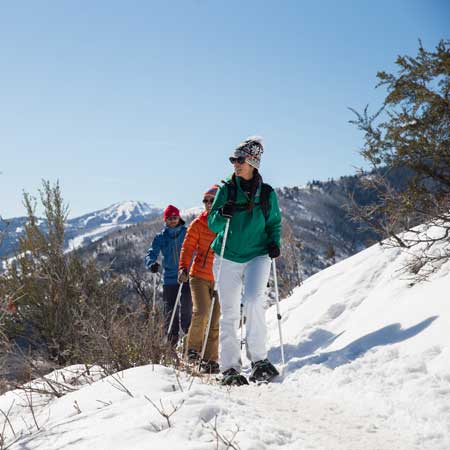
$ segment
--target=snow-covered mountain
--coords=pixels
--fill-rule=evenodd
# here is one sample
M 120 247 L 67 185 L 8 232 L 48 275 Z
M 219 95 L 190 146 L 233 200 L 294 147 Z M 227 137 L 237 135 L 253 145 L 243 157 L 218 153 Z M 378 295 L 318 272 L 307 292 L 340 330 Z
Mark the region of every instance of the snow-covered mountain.
M 51 374 L 74 391 L 57 399 L 16 390 L 0 396 L 0 410 L 9 413 L 4 432 L 8 450 L 58 450 L 68 448 L 75 450 L 142 450 L 150 448 L 154 450 L 205 450 L 222 449 L 265 450 L 448 450 L 450 446 L 450 341 L 448 335 L 450 324 L 450 263 L 443 264 L 426 283 L 415 284 L 401 271 L 409 255 L 397 249 L 386 249 L 377 244 L 308 278 L 290 297 L 280 302 L 286 364 L 281 365 L 277 316 L 275 306 L 266 311 L 269 328 L 269 358 L 279 366 L 282 375 L 271 385 L 222 388 L 214 378 L 190 378 L 186 374 L 161 366 L 143 366 L 97 381 L 94 371 L 80 375 L 84 366 Z
M 162 209 L 155 207 L 143 202 L 133 201 L 127 201 L 114 204 L 107 208 L 69 220 L 66 232 L 68 243 L 68 249 L 74 249 L 95 241 L 104 236 L 114 231 L 157 217 L 162 213 Z
M 66 226 L 66 240 L 68 249 L 74 249 L 95 241 L 104 236 L 115 231 L 156 217 L 162 213 L 162 209 L 143 202 L 133 201 L 127 201 L 114 204 L 106 208 L 74 218 L 68 220 Z M 24 233 L 27 217 L 19 217 L 0 222 L 0 231 L 5 233 L 3 244 L 0 248 L 0 256 L 8 255 L 17 249 L 20 236 Z M 46 223 L 45 219 L 39 219 L 39 224 L 44 231 L 46 228 Z
M 147 218 L 155 215 L 155 211 L 158 215 L 161 211 L 161 208 L 156 208 L 144 202 L 131 201 L 122 202 L 116 203 L 104 209 L 83 215 L 74 219 L 70 220 L 70 225 L 81 228 L 90 228 L 104 225 L 105 223 L 112 224 L 137 223 L 143 218 Z

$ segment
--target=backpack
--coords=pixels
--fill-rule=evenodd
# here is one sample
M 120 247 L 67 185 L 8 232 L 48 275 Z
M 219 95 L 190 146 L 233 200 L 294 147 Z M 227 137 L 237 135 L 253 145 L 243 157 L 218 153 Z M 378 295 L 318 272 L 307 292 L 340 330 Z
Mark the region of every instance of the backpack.
M 259 203 L 255 203 L 255 206 L 259 204 L 263 213 L 265 220 L 267 221 L 269 214 L 269 198 L 271 193 L 273 189 L 270 185 L 263 182 L 260 188 Z M 242 211 L 246 209 L 246 204 L 236 204 L 237 192 L 237 187 L 235 183 L 231 180 L 224 183 L 228 186 L 228 194 L 227 201 L 235 203 L 237 211 Z

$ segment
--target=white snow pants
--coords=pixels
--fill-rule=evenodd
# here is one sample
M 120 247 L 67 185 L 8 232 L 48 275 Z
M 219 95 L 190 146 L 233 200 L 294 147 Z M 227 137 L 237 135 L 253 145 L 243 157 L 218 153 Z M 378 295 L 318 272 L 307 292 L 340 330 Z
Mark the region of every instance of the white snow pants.
M 266 255 L 255 257 L 255 258 L 245 263 L 238 263 L 223 259 L 221 273 L 218 282 L 218 289 L 221 312 L 220 321 L 219 342 L 220 364 L 222 372 L 234 367 L 239 373 L 242 365 L 240 350 L 240 338 L 238 338 L 238 331 L 240 316 L 240 307 L 241 303 L 245 306 L 246 314 L 246 350 L 248 359 L 253 362 L 267 358 L 267 350 L 266 346 L 267 330 L 265 318 L 264 299 L 264 294 L 271 268 L 271 259 Z M 217 279 L 220 256 L 215 255 L 213 268 L 214 274 Z

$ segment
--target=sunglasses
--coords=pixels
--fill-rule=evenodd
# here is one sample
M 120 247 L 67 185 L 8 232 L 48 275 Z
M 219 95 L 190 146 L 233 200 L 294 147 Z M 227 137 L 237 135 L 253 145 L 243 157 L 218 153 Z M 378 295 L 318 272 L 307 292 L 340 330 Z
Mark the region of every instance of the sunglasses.
M 178 220 L 179 218 L 179 216 L 169 216 L 165 219 L 168 220 Z
M 230 157 L 229 160 L 231 163 L 232 164 L 238 163 L 239 164 L 243 164 L 246 160 L 247 159 L 243 156 L 238 156 L 240 157 Z
M 203 203 L 206 204 L 212 204 L 214 200 L 214 198 L 209 199 L 205 198 L 204 200 L 203 198 Z

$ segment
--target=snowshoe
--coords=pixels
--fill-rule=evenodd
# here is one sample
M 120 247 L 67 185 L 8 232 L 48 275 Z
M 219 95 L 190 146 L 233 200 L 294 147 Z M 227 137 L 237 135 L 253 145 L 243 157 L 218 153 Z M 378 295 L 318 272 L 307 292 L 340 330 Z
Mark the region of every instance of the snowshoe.
M 223 385 L 230 386 L 236 386 L 249 385 L 248 381 L 246 377 L 242 375 L 233 368 L 231 368 L 223 372 L 223 377 L 221 381 L 222 386 Z
M 265 359 L 252 363 L 252 371 L 249 379 L 251 382 L 262 383 L 267 383 L 280 374 L 275 367 L 268 359 Z
M 219 364 L 215 361 L 202 361 L 200 364 L 200 373 L 207 374 L 216 374 L 220 373 Z
M 197 351 L 193 349 L 189 349 L 187 353 L 187 361 L 190 363 L 197 363 L 200 359 L 200 355 Z

